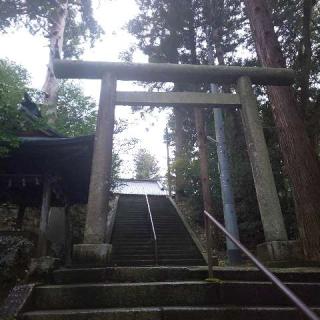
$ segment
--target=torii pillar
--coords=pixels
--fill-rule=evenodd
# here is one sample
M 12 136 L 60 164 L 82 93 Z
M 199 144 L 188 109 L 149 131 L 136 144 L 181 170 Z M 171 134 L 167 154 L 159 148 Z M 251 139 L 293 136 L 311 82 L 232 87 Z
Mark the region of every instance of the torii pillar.
M 111 252 L 111 245 L 105 243 L 106 227 L 111 180 L 112 162 L 112 153 L 114 124 L 117 80 L 114 75 L 110 73 L 106 73 L 102 78 L 97 123 L 94 145 L 88 203 L 83 244 L 74 245 L 73 252 L 73 256 L 75 263 L 94 265 L 106 265 Z
M 252 83 L 249 77 L 242 76 L 237 80 L 237 90 L 240 97 L 241 105 L 241 113 L 248 152 L 252 169 L 255 186 L 265 238 L 265 242 L 257 246 L 257 253 L 260 259 L 271 261 L 288 261 L 299 257 L 299 246 L 296 241 L 288 241 L 288 239 L 274 178 L 272 171 L 269 155 L 260 120 L 258 114 L 258 104 L 252 88 Z

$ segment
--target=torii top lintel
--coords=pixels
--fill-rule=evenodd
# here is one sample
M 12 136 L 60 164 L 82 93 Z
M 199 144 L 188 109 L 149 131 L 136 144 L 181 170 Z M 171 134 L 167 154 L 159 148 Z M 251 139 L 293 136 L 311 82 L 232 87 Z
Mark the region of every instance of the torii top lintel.
M 249 76 L 253 84 L 270 85 L 289 85 L 293 83 L 295 78 L 295 73 L 292 69 L 278 68 L 228 66 L 197 65 L 183 64 L 157 63 L 130 63 L 108 62 L 101 62 L 73 60 L 54 60 L 54 70 L 56 78 L 71 79 L 102 79 L 106 73 L 113 73 L 117 80 L 130 81 L 161 82 L 206 83 L 229 84 L 236 83 L 239 78 L 243 76 Z

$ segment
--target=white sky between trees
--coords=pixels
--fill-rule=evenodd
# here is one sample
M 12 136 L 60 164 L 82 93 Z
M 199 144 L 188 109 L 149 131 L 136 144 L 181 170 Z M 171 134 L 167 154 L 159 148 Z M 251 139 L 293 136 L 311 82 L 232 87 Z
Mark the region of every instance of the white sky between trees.
M 81 58 L 82 60 L 103 61 L 119 61 L 119 54 L 130 46 L 135 40 L 124 28 L 125 24 L 139 12 L 134 0 L 122 0 L 112 1 L 92 0 L 95 17 L 103 28 L 105 32 L 101 39 L 97 41 L 94 48 L 87 47 L 84 54 Z M 152 114 L 146 114 L 145 121 L 140 118 L 139 112 L 133 114 L 130 107 L 124 106 L 120 106 L 116 108 L 116 117 L 129 120 L 129 127 L 126 131 L 119 135 L 119 139 L 124 139 L 132 137 L 138 138 L 140 142 L 135 149 L 130 151 L 129 153 L 123 152 L 120 157 L 124 160 L 121 171 L 121 176 L 127 178 L 132 177 L 133 171 L 133 156 L 139 147 L 143 147 L 155 155 L 159 162 L 160 173 L 163 177 L 166 173 L 166 147 L 163 141 L 163 134 L 169 112 L 164 110 L 160 114 L 159 110 L 155 110 Z M 0 58 L 7 58 L 25 67 L 31 75 L 32 86 L 36 88 L 41 89 L 45 78 L 46 66 L 48 62 L 48 47 L 46 39 L 40 35 L 38 36 L 33 36 L 25 30 L 21 28 L 19 29 L 13 29 L 4 34 L 0 34 L 0 41 L 1 45 Z M 86 94 L 91 96 L 98 102 L 100 86 L 100 82 L 93 80 L 80 81 Z M 128 82 L 118 82 L 118 90 L 137 91 L 141 91 L 145 89 Z M 147 62 L 147 57 L 138 52 L 134 56 L 134 62 Z

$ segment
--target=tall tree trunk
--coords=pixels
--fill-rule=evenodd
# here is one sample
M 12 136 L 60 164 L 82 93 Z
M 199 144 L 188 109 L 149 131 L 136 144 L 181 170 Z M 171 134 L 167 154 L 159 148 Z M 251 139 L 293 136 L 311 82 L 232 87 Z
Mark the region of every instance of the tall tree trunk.
M 54 59 L 60 59 L 62 56 L 63 43 L 66 21 L 68 13 L 68 0 L 61 0 L 55 2 L 57 7 L 49 22 L 50 22 L 49 37 L 50 44 L 49 45 L 49 61 L 47 69 L 46 78 L 43 86 L 43 90 L 46 95 L 45 103 L 47 106 L 46 112 L 46 116 L 50 125 L 54 125 L 57 117 L 56 108 L 58 86 L 58 82 L 54 74 L 53 69 L 53 63 Z
M 268 86 L 268 92 L 271 102 L 273 114 L 286 171 L 292 183 L 295 202 L 295 206 L 300 236 L 306 258 L 315 261 L 320 261 L 320 211 L 319 207 L 320 191 L 320 168 L 316 155 L 305 130 L 303 119 L 299 115 L 298 105 L 291 87 L 286 87 Z M 244 0 L 251 26 L 254 35 L 257 53 L 262 65 L 266 67 L 285 67 L 285 60 L 280 48 L 273 26 L 271 14 L 268 9 L 266 0 Z
M 197 141 L 199 149 L 200 172 L 201 186 L 203 201 L 204 209 L 210 213 L 216 215 L 214 208 L 214 204 L 211 196 L 210 187 L 208 162 L 208 158 L 207 141 L 205 130 L 205 123 L 203 111 L 200 107 L 194 107 L 193 110 L 195 121 L 196 130 L 197 136 Z M 197 46 L 196 39 L 197 38 L 194 18 L 195 6 L 189 12 L 188 20 L 189 24 L 189 31 L 190 35 L 189 40 L 189 45 L 191 53 L 190 56 L 190 64 L 198 64 L 197 54 L 196 50 Z M 214 236 L 215 247 L 217 248 L 217 238 L 218 237 Z M 196 91 L 196 86 L 192 89 Z
M 203 110 L 198 107 L 194 107 L 195 124 L 197 133 L 197 142 L 199 149 L 200 173 L 203 200 L 204 204 L 204 209 L 210 213 L 215 215 L 214 206 L 210 190 L 209 172 L 208 163 L 208 159 L 207 140 L 205 130 L 205 123 L 204 119 Z
M 170 157 L 170 153 L 169 149 L 170 145 L 168 129 L 168 127 L 166 127 L 165 132 L 166 151 L 167 159 L 167 181 L 169 194 L 170 198 L 172 194 L 171 179 L 171 170 Z
M 183 172 L 184 158 L 185 158 L 184 153 L 184 141 L 185 143 L 183 127 L 184 117 L 184 111 L 178 107 L 174 107 L 175 125 L 175 179 L 175 183 L 176 189 L 175 187 L 176 200 L 179 201 L 184 197 L 185 193 L 185 181 Z

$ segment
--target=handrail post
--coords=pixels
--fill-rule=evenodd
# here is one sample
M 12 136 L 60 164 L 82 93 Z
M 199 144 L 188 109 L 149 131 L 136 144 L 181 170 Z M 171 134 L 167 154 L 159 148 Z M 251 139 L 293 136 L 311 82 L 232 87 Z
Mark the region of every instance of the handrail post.
M 148 209 L 148 213 L 151 225 L 153 236 L 154 249 L 155 259 L 155 264 L 158 265 L 158 251 L 157 238 L 154 226 L 151 210 L 147 194 L 145 194 Z
M 208 274 L 209 278 L 212 278 L 213 276 L 213 268 L 212 249 L 212 235 L 211 231 L 210 222 L 207 216 L 205 214 L 205 220 L 204 218 L 205 223 L 206 239 L 207 248 L 208 262 Z

